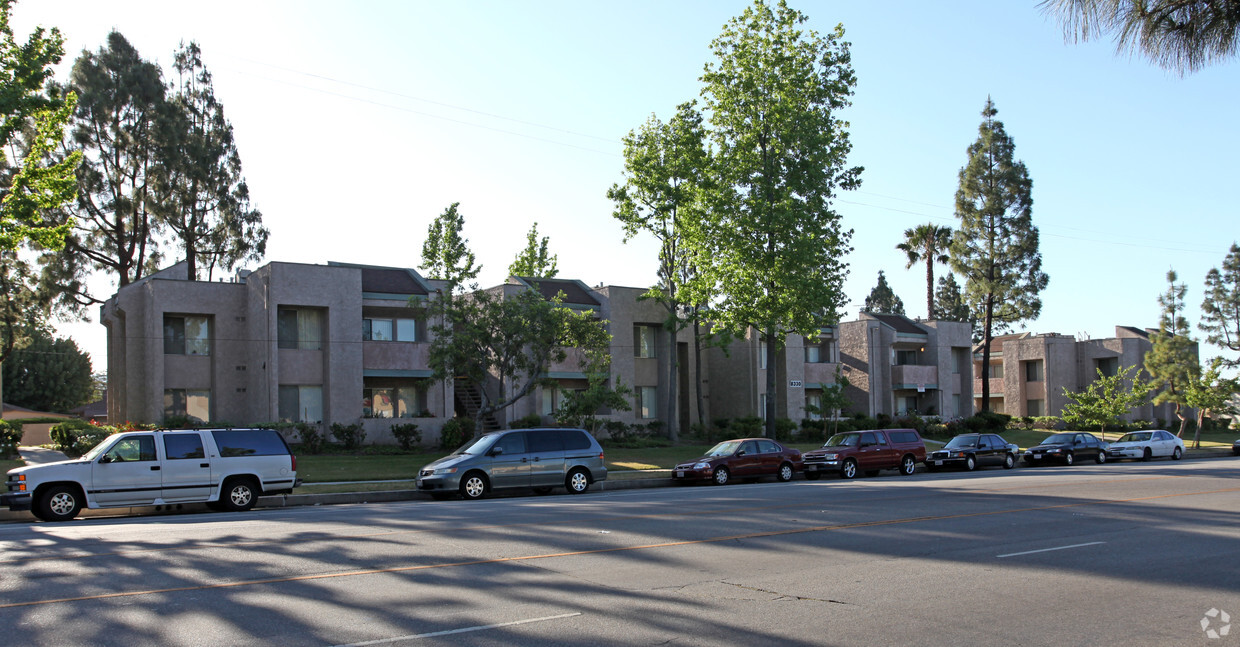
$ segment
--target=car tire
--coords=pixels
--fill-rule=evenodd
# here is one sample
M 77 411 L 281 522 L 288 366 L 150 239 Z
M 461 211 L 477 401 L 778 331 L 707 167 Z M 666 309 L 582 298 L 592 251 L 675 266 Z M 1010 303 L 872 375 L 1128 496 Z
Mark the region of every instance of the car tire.
M 843 464 L 840 471 L 842 478 L 847 479 L 856 479 L 858 472 L 858 470 L 856 461 L 852 459 L 847 459 Z
M 57 485 L 49 488 L 40 495 L 37 505 L 36 516 L 44 521 L 53 522 L 60 522 L 72 520 L 80 512 L 82 505 L 82 496 L 80 490 L 74 487 L 66 485 Z
M 899 474 L 907 476 L 913 475 L 916 471 L 916 459 L 911 455 L 905 455 L 902 460 L 899 470 L 898 469 Z
M 791 463 L 786 463 L 781 464 L 777 473 L 777 480 L 781 482 L 786 482 L 791 481 L 794 477 L 795 471 Z
M 966 457 L 964 466 L 966 471 L 972 471 L 976 470 L 977 466 L 976 460 L 974 456 L 970 455 Z
M 730 471 L 725 467 L 721 466 L 716 468 L 713 474 L 713 483 L 716 485 L 725 485 L 729 482 L 730 476 Z
M 1171 455 L 1172 460 L 1181 460 L 1182 456 L 1182 450 L 1178 446 L 1173 449 L 1172 457 Z
M 1075 461 L 1074 458 L 1074 454 L 1071 452 L 1069 452 L 1064 455 L 1064 461 L 1065 465 L 1069 466 L 1073 465 Z
M 1107 456 L 1105 450 L 1101 450 L 1095 455 L 1095 460 L 1097 464 L 1104 464 L 1107 460 Z
M 1006 454 L 1003 466 L 1004 469 L 1012 469 L 1015 467 L 1016 461 L 1015 457 L 1011 453 Z
M 251 478 L 235 478 L 227 481 L 221 491 L 219 502 L 226 511 L 236 512 L 247 511 L 253 508 L 258 498 L 258 489 L 256 483 Z
M 1152 450 L 1148 447 L 1144 448 L 1143 453 L 1141 460 L 1148 463 L 1152 458 Z
M 565 486 L 569 493 L 574 494 L 580 494 L 584 493 L 588 490 L 590 483 L 590 479 L 587 471 L 581 468 L 575 468 L 568 473 L 565 482 Z
M 816 471 L 810 472 L 806 471 L 804 475 L 807 480 L 815 481 L 821 479 L 821 473 Z
M 467 473 L 462 479 L 459 486 L 459 491 L 462 497 L 467 500 L 476 500 L 481 498 L 485 495 L 488 488 L 488 482 L 484 473 L 475 471 Z

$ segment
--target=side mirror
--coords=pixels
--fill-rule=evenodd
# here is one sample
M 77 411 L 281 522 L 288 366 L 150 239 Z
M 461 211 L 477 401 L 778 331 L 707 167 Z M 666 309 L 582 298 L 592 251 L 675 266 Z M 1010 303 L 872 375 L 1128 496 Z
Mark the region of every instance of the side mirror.
M 503 454 L 503 447 L 493 447 L 486 453 L 490 456 L 498 456 Z
M 108 463 L 112 462 L 112 457 L 106 454 L 101 457 L 100 458 L 98 462 L 101 463 Z
M 743 456 L 747 454 L 748 453 L 744 450 L 738 450 L 735 455 L 739 457 L 739 456 Z

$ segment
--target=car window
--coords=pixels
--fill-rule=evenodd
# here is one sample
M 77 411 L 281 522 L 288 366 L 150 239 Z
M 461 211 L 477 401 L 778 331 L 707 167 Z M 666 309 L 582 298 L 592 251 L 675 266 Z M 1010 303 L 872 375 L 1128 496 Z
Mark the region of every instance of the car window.
M 889 433 L 892 443 L 918 443 L 918 438 L 917 433 L 913 431 L 895 431 Z
M 982 436 L 979 441 L 979 449 L 988 449 L 992 448 L 992 443 L 989 436 Z
M 747 441 L 742 444 L 740 449 L 747 454 L 754 454 L 759 453 L 757 441 Z
M 255 430 L 218 430 L 211 432 L 222 457 L 281 455 L 286 455 L 290 453 L 286 444 L 276 430 L 257 429 Z
M 526 434 L 523 432 L 507 433 L 498 439 L 493 446 L 493 448 L 502 448 L 503 455 L 526 454 Z
M 759 442 L 760 451 L 763 453 L 779 453 L 782 449 L 775 443 L 768 440 L 763 440 Z
M 877 443 L 876 436 L 873 432 L 862 434 L 861 439 L 861 446 L 869 445 L 873 445 Z
M 728 456 L 733 454 L 737 449 L 740 443 L 736 441 L 726 441 L 720 443 L 708 450 L 705 456 L 710 457 Z
M 947 448 L 954 448 L 975 447 L 977 440 L 977 436 L 957 436 L 948 441 L 948 443 L 944 446 Z
M 171 460 L 198 459 L 206 458 L 201 437 L 196 432 L 186 434 L 165 434 L 163 437 L 166 457 Z
M 582 450 L 591 448 L 590 438 L 583 431 L 574 429 L 559 430 L 563 438 L 564 446 L 566 450 Z
M 564 451 L 563 436 L 557 432 L 560 430 L 550 429 L 526 431 L 527 437 L 528 451 L 534 453 Z
M 149 435 L 128 437 L 121 439 L 110 449 L 104 455 L 101 461 L 109 462 L 156 461 L 155 445 L 153 437 Z
M 838 434 L 833 436 L 824 443 L 824 447 L 839 446 L 857 446 L 860 435 L 855 433 L 849 433 L 847 434 Z

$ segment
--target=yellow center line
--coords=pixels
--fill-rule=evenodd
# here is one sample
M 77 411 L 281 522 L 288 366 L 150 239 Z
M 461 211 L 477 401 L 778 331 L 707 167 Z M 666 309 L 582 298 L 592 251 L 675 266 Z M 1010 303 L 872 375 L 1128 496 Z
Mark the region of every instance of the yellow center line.
M 280 577 L 232 582 L 112 593 L 0 604 L 0 609 L 158 594 L 219 589 L 383 574 L 402 573 L 427 570 L 602 554 L 706 544 L 816 532 L 833 531 L 921 522 L 1039 511 L 1096 505 L 1127 503 L 1177 497 L 1206 495 L 1240 491 L 1238 487 L 1198 492 L 1157 495 L 1122 499 L 1090 501 L 1006 510 L 912 517 L 845 524 L 826 525 L 776 530 L 699 539 L 521 556 L 503 557 L 443 563 L 296 576 Z

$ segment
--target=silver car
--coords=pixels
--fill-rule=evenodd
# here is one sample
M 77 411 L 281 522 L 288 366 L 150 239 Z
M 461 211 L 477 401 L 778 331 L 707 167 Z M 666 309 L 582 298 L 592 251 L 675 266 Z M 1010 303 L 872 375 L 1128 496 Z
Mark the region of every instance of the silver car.
M 417 474 L 417 489 L 438 498 L 446 498 L 459 493 L 464 499 L 479 499 L 492 490 L 508 488 L 532 488 L 540 494 L 550 492 L 552 488 L 562 486 L 574 494 L 584 493 L 592 483 L 604 481 L 607 475 L 603 450 L 596 440 L 583 429 L 561 428 L 534 428 L 492 432 L 476 437 L 449 455 L 424 466 Z

